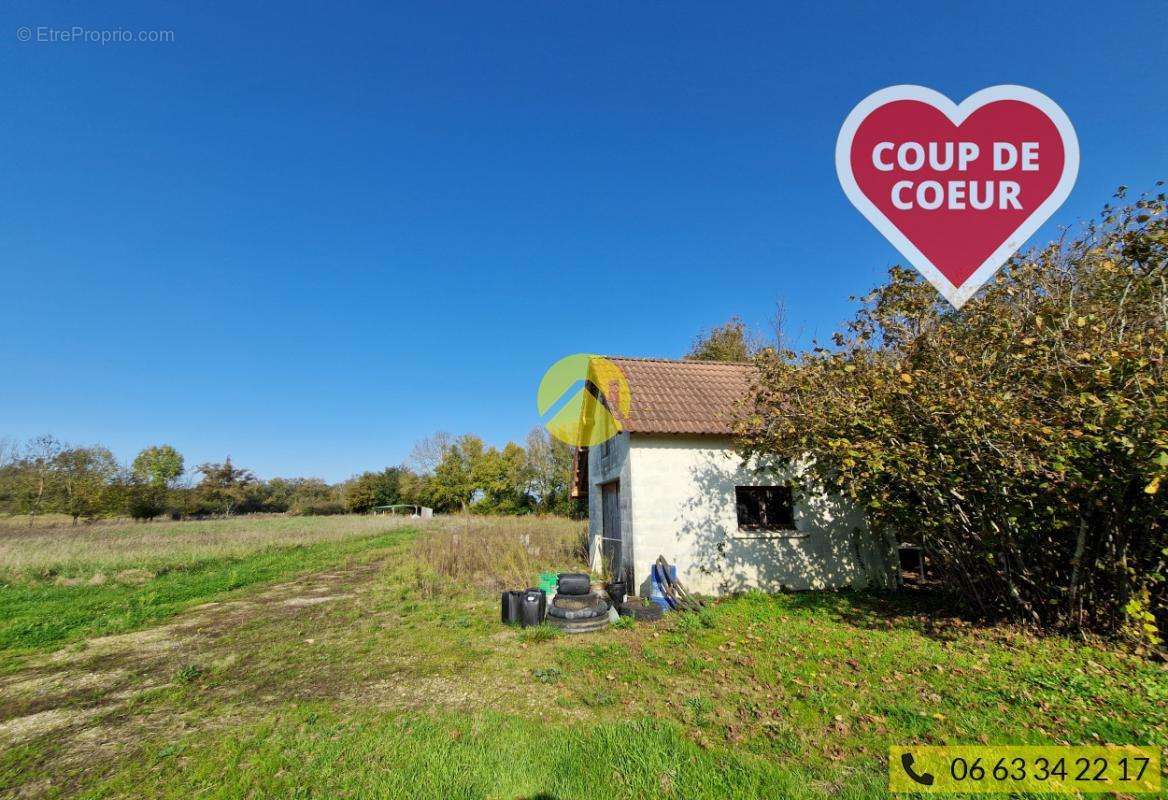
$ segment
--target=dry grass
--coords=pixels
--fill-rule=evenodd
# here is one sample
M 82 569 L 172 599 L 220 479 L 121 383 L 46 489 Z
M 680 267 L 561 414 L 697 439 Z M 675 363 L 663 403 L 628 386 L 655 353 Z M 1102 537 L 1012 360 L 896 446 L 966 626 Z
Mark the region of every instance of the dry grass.
M 307 545 L 381 533 L 406 525 L 418 526 L 419 521 L 383 516 L 346 515 L 331 517 L 303 517 L 259 516 L 197 521 L 140 523 L 121 520 L 74 527 L 68 523 L 30 528 L 12 525 L 0 525 L 0 575 L 84 575 L 136 568 L 152 570 L 210 560 L 242 557 L 268 548 Z
M 479 589 L 519 588 L 533 585 L 538 573 L 545 570 L 560 571 L 585 568 L 587 529 L 587 522 L 547 516 L 493 518 L 472 516 L 441 517 L 415 541 L 415 552 L 418 562 L 418 588 L 431 595 L 457 586 L 470 584 Z
M 49 528 L 72 525 L 72 519 L 69 515 L 58 513 L 51 513 L 37 515 L 31 518 L 27 515 L 7 514 L 0 515 L 0 532 L 11 528 L 25 530 L 31 528 Z M 102 520 L 88 524 L 111 524 L 116 520 Z M 118 523 L 126 520 L 117 520 Z

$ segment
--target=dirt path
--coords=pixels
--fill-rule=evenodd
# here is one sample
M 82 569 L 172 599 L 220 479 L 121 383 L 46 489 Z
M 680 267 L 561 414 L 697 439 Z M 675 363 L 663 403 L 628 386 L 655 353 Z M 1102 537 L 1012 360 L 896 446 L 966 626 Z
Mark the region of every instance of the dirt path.
M 152 692 L 179 684 L 205 673 L 228 668 L 240 658 L 238 632 L 245 627 L 267 629 L 277 636 L 293 636 L 307 617 L 318 621 L 325 608 L 358 602 L 373 586 L 385 562 L 375 562 L 304 576 L 237 600 L 207 603 L 185 612 L 168 624 L 131 633 L 90 639 L 34 659 L 18 672 L 0 677 L 0 749 L 13 748 L 51 736 L 54 758 L 74 763 L 92 755 L 94 750 L 118 749 L 127 744 L 126 729 L 133 727 L 141 732 L 170 726 L 180 733 L 186 723 L 181 719 L 155 719 L 135 711 L 135 706 Z M 18 796 L 35 796 L 41 793 L 34 784 L 20 788 Z M 210 687 L 218 695 L 236 693 L 237 689 Z M 0 795 L 17 787 L 0 785 Z
M 16 673 L 0 677 L 0 751 L 26 746 L 31 754 L 16 775 L 0 773 L 0 797 L 39 797 L 51 788 L 76 787 L 146 741 L 174 742 L 199 731 L 227 729 L 298 702 L 323 701 L 336 708 L 353 707 L 399 710 L 524 708 L 537 715 L 569 713 L 552 708 L 553 687 L 500 679 L 500 671 L 532 670 L 541 664 L 513 630 L 471 635 L 463 626 L 492 617 L 486 601 L 467 598 L 443 601 L 440 611 L 418 603 L 394 553 L 381 559 L 308 575 L 236 599 L 197 606 L 164 625 L 127 634 L 90 639 L 34 659 Z

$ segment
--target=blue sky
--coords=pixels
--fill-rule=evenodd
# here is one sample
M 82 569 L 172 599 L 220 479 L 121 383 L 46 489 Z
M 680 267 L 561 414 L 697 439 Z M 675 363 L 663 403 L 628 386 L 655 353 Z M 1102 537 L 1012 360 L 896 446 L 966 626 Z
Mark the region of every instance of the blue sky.
M 1061 105 L 1077 128 L 1083 159 L 1076 190 L 1036 240 L 1098 210 L 1119 183 L 1145 189 L 1168 174 L 1168 93 L 1162 76 L 1168 29 L 1163 3 L 1061 3 L 1044 10 L 1011 3 L 830 4 L 538 3 L 100 2 L 8 2 L 1 16 L 0 219 L 0 437 L 51 432 L 74 443 L 103 442 L 128 459 L 143 445 L 170 441 L 194 463 L 230 455 L 263 475 L 317 475 L 331 480 L 402 461 L 415 440 L 438 429 L 476 432 L 497 443 L 520 438 L 535 424 L 534 390 L 545 367 L 573 351 L 679 357 L 697 331 L 737 314 L 761 328 L 780 299 L 801 341 L 829 334 L 854 308 L 847 298 L 876 284 L 898 254 L 847 202 L 834 175 L 833 148 L 838 128 L 853 105 L 872 91 L 897 83 L 921 83 L 959 100 L 990 84 L 1018 83 L 1043 91 Z M 174 31 L 170 43 L 20 42 L 20 27 Z

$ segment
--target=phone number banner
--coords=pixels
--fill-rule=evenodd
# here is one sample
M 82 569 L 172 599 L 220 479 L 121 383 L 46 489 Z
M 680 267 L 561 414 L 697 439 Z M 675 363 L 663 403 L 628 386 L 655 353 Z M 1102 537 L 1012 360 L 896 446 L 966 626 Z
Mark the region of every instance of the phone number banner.
M 998 745 L 974 746 L 927 746 L 895 745 L 890 747 L 889 788 L 891 792 L 984 793 L 1045 792 L 1062 793 L 1159 793 L 1161 786 L 1161 754 L 1159 748 L 1129 745 L 1075 746 L 1071 747 Z

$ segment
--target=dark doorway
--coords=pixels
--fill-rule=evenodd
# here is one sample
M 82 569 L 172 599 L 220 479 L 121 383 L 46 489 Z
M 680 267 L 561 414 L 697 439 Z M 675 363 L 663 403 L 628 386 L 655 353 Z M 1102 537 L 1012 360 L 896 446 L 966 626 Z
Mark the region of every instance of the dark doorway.
M 602 565 L 607 574 L 614 578 L 621 576 L 623 571 L 622 554 L 622 536 L 620 514 L 620 498 L 619 481 L 613 481 L 601 485 L 602 495 L 602 538 L 601 549 Z

